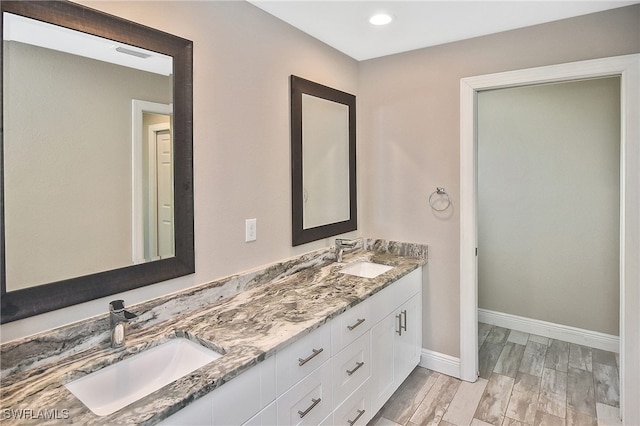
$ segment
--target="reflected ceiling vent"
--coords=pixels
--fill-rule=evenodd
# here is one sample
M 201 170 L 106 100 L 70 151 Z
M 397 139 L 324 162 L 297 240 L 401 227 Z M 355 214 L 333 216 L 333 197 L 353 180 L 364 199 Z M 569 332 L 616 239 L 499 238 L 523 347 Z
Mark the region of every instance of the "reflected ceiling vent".
M 122 47 L 117 47 L 115 50 L 118 52 L 129 55 L 144 59 L 151 57 L 153 55 L 142 52 Z

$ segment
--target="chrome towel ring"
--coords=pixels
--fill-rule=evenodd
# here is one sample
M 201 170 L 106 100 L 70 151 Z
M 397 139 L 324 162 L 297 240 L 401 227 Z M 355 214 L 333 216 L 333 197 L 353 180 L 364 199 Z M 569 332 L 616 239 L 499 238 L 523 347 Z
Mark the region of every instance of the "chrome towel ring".
M 450 207 L 451 201 L 449 196 L 446 192 L 444 187 L 437 187 L 435 191 L 429 196 L 429 203 L 432 209 L 436 211 L 443 211 Z M 444 207 L 437 208 L 434 204 L 438 202 L 441 201 L 437 204 L 444 204 Z

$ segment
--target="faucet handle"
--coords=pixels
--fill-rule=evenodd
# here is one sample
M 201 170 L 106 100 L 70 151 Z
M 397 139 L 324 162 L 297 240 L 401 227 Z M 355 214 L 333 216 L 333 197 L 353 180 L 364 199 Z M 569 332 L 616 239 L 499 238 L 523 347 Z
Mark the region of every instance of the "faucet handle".
M 114 300 L 109 303 L 110 311 L 117 312 L 124 310 L 124 300 Z
M 109 303 L 110 308 L 110 312 L 116 313 L 120 314 L 121 312 L 123 315 L 125 320 L 127 320 L 132 319 L 137 317 L 137 315 L 126 310 L 125 311 L 124 305 L 124 301 L 122 300 L 115 300 Z
M 336 246 L 340 247 L 349 248 L 355 248 L 358 243 L 358 240 L 354 239 L 348 239 L 338 238 L 335 240 Z
M 137 317 L 137 315 L 126 310 L 123 311 L 126 320 L 129 320 Z

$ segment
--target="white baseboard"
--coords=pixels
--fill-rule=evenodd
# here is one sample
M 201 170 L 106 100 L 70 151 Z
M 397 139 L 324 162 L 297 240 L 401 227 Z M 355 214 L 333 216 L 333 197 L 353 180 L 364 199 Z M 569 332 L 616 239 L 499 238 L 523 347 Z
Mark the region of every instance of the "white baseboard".
M 618 353 L 620 349 L 620 338 L 617 336 L 539 320 L 522 317 L 510 314 L 481 309 L 478 309 L 478 321 L 488 324 L 503 327 L 509 329 L 573 343 Z
M 419 365 L 424 368 L 457 378 L 460 378 L 460 359 L 452 356 L 422 348 L 422 351 Z

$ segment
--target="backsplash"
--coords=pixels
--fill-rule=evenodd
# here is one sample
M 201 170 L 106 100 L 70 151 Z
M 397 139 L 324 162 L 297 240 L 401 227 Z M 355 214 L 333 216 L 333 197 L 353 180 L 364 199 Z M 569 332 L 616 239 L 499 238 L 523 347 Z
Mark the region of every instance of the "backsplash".
M 411 243 L 377 239 L 363 239 L 364 250 L 374 251 L 381 253 L 386 253 L 394 255 L 409 257 L 428 259 L 428 246 L 424 244 Z

